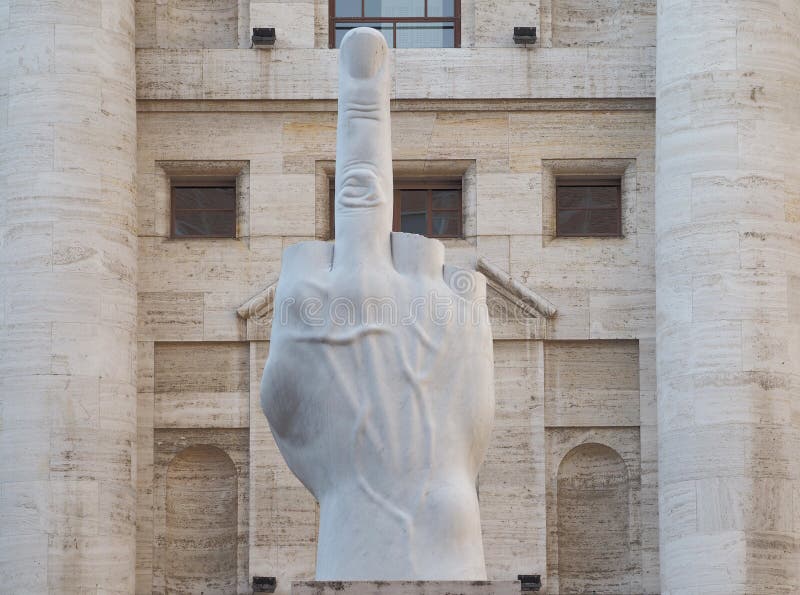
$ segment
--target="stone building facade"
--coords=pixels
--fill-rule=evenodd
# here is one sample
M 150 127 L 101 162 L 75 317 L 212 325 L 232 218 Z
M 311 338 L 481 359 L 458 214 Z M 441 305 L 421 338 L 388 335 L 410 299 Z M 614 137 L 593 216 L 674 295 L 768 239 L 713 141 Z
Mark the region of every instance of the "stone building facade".
M 791 593 L 800 591 L 800 297 L 800 110 L 800 3 L 793 0 L 608 0 L 459 0 L 457 47 L 393 49 L 393 155 L 396 180 L 457 180 L 462 196 L 461 234 L 445 241 L 448 262 L 483 271 L 489 279 L 495 342 L 497 420 L 479 486 L 487 569 L 491 580 L 541 573 L 544 593 Z M 250 593 L 252 576 L 277 576 L 278 593 L 287 593 L 292 580 L 314 576 L 317 504 L 283 464 L 257 400 L 260 374 L 269 350 L 270 298 L 284 247 L 301 240 L 331 238 L 330 190 L 335 154 L 337 76 L 329 0 L 0 0 L 0 593 Z M 613 237 L 565 237 L 557 232 L 559 179 L 576 177 L 614 179 L 619 182 L 621 232 Z M 234 238 L 176 238 L 171 188 L 200 180 L 225 180 L 236 188 Z M 251 48 L 254 27 L 275 27 L 274 46 Z M 514 27 L 537 26 L 536 44 L 515 45 Z

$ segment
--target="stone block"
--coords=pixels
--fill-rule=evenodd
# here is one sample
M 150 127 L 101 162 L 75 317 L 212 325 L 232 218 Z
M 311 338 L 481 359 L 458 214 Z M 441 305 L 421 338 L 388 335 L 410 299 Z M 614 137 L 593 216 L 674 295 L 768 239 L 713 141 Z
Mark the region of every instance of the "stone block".
M 135 3 L 135 11 L 136 33 L 135 42 L 136 48 L 152 48 L 156 47 L 156 0 L 137 0 Z
M 25 23 L 21 22 L 27 11 L 22 3 L 10 14 L 14 25 L 3 32 L 4 40 L 9 51 L 0 52 L 0 72 L 5 77 L 17 77 L 51 72 L 54 64 L 54 48 L 53 29 L 33 22 Z M 83 13 L 81 16 L 91 18 Z
M 137 94 L 140 98 L 165 99 L 176 96 L 186 99 L 203 99 L 203 52 L 188 50 L 138 50 L 137 55 Z M 171 74 L 163 77 L 158 75 L 159 69 L 166 69 Z
M 655 57 L 654 48 L 604 48 L 590 51 L 582 48 L 539 48 L 533 53 L 510 48 L 394 49 L 394 99 L 436 98 L 483 99 L 488 98 L 499 99 L 530 98 L 532 88 L 536 97 L 552 98 L 585 97 L 607 98 L 653 97 L 655 85 L 654 69 Z M 137 77 L 139 99 L 334 99 L 336 95 L 336 77 L 337 49 L 276 49 L 267 51 L 206 49 L 202 50 L 173 50 L 141 49 L 137 51 Z M 443 63 L 449 64 L 446 73 L 440 68 Z M 476 79 L 474 72 L 487 73 Z M 507 33 L 510 40 L 514 28 Z M 564 85 L 566 79 L 575 83 Z
M 550 426 L 636 426 L 640 425 L 639 395 L 639 356 L 637 341 L 607 341 L 571 342 L 549 341 L 544 344 L 544 373 L 545 425 Z
M 793 530 L 792 508 L 793 492 L 793 483 L 787 480 L 767 478 L 757 479 L 734 477 L 714 477 L 696 481 L 698 531 L 702 533 L 713 533 L 731 530 L 749 530 L 787 533 Z
M 56 374 L 70 374 L 80 376 L 92 376 L 93 370 L 100 377 L 106 380 L 132 384 L 134 377 L 134 347 L 131 334 L 132 329 L 103 323 L 55 322 L 52 325 L 52 372 Z
M 729 372 L 741 370 L 742 363 L 741 322 L 722 320 L 669 327 L 661 330 L 657 355 L 659 369 L 670 370 L 670 375 L 680 375 L 691 368 L 695 373 L 718 372 Z
M 50 271 L 52 266 L 52 247 L 53 225 L 48 222 L 13 225 L 6 225 L 2 231 L 1 241 L 5 249 L 0 256 L 0 263 L 4 268 L 7 276 L 14 276 L 15 271 L 30 273 L 42 273 Z M 12 295 L 7 301 L 13 301 Z
M 479 173 L 477 177 L 477 234 L 481 236 L 490 235 L 521 235 L 538 233 L 541 228 L 541 204 L 539 198 L 541 194 L 541 176 L 537 174 L 499 174 Z
M 431 139 L 437 115 L 430 112 L 398 112 L 392 114 L 392 147 L 393 159 L 424 159 L 429 155 Z
M 630 0 L 622 2 L 587 2 L 579 0 L 560 0 L 551 4 L 552 44 L 558 47 L 622 47 L 651 46 L 655 44 L 656 6 L 655 0 Z
M 196 292 L 144 292 L 139 294 L 139 330 L 137 337 L 141 340 L 201 340 L 203 336 L 203 294 Z
M 630 339 L 655 335 L 655 311 L 654 307 L 655 296 L 653 291 L 592 291 L 589 295 L 590 338 L 595 339 L 619 339 L 626 338 Z
M 269 27 L 275 28 L 276 38 L 274 48 L 315 48 L 315 28 L 314 24 L 315 8 L 315 3 L 311 0 L 305 2 L 293 1 L 289 3 L 258 0 L 250 0 L 250 28 Z
M 703 322 L 739 320 L 780 321 L 788 321 L 787 300 L 787 276 L 782 273 L 747 271 L 724 271 L 707 275 L 695 274 L 693 281 L 692 310 L 694 320 Z
M 10 121 L 17 125 L 29 125 L 43 122 L 56 123 L 81 123 L 86 117 L 83 109 L 94 107 L 99 112 L 101 100 L 100 79 L 93 73 L 80 73 L 52 74 L 31 75 L 12 79 L 9 84 L 8 115 Z M 74 39 L 70 34 L 69 39 Z
M 249 391 L 249 352 L 246 343 L 219 343 L 155 343 L 155 392 L 160 393 L 185 392 L 226 392 Z
M 439 159 L 465 159 L 506 157 L 508 153 L 509 119 L 505 113 L 477 112 L 466 117 L 462 114 L 450 113 L 437 114 L 434 124 L 429 153 Z
M 0 573 L 3 577 L 3 588 L 11 593 L 23 593 L 44 592 L 48 591 L 48 577 L 47 573 L 48 557 L 47 553 L 49 536 L 43 532 L 21 535 L 15 535 L 5 531 L 0 538 Z M 39 572 L 31 572 L 29 568 L 35 568 Z M 35 486 L 36 489 L 47 489 L 41 486 Z
M 18 174 L 26 175 L 30 183 L 30 177 L 53 170 L 54 149 L 53 140 L 56 131 L 52 125 L 40 123 L 26 126 L 16 126 L 9 118 L 9 125 L 0 130 L 0 173 L 7 174 L 13 179 L 13 174 Z M 23 196 L 30 196 L 30 187 L 21 179 L 17 179 L 26 187 Z M 12 186 L 12 196 L 19 196 L 20 192 Z M 14 165 L 12 172 L 11 167 L 12 161 Z M 48 201 L 53 199 L 48 196 Z
M 313 236 L 315 232 L 315 178 L 313 174 L 275 175 L 253 174 L 251 178 L 252 193 L 260 199 L 251 206 L 251 219 L 250 224 L 251 234 L 255 236 Z
M 168 4 L 156 2 L 156 28 L 159 46 L 173 48 L 236 48 L 238 44 L 238 0 L 179 0 Z

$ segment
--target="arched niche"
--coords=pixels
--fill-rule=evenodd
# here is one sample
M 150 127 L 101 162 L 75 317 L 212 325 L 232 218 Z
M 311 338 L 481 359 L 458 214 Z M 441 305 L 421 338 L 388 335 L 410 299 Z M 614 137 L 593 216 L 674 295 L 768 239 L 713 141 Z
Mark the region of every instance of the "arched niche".
M 629 479 L 625 462 L 615 450 L 597 443 L 589 443 L 573 448 L 562 460 L 557 473 L 558 576 L 560 593 L 626 593 L 630 592 Z
M 168 47 L 175 48 L 236 48 L 238 44 L 238 8 L 239 0 L 169 0 L 167 13 Z
M 235 464 L 224 451 L 212 446 L 199 445 L 187 448 L 177 454 L 169 464 L 166 477 L 166 592 L 172 594 L 186 594 L 201 593 L 209 595 L 236 593 L 237 588 L 237 478 Z

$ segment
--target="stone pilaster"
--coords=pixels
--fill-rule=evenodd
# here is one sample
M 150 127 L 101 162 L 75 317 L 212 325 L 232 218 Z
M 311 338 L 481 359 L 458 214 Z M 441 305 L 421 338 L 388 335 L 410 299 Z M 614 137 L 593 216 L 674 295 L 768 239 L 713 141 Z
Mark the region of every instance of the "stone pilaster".
M 135 399 L 136 249 L 134 189 L 136 135 L 133 0 L 66 0 L 55 2 L 16 0 L 0 2 L 0 263 L 0 559 L 0 590 L 12 593 L 128 593 L 133 591 Z
M 800 4 L 794 0 L 659 0 L 658 25 L 656 234 L 660 538 L 662 591 L 666 593 L 762 593 L 795 592 L 800 588 L 799 538 L 800 470 L 800 175 Z

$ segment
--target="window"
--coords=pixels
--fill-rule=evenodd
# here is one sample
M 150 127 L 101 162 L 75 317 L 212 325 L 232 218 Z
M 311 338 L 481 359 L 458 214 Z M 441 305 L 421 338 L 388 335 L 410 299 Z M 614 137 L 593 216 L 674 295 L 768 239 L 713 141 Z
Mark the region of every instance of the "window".
M 236 238 L 236 180 L 231 178 L 217 179 L 172 180 L 171 205 L 171 238 Z
M 460 181 L 450 182 L 430 182 L 396 181 L 394 195 L 394 230 L 437 238 L 462 237 L 462 197 Z
M 394 180 L 394 209 L 393 230 L 423 235 L 433 238 L 463 238 L 462 187 L 460 179 L 444 180 Z M 330 192 L 331 222 L 335 220 L 333 213 L 335 197 L 334 182 L 331 178 Z
M 620 177 L 608 178 L 584 177 L 557 177 L 556 182 L 556 235 L 562 237 L 621 237 L 621 181 Z
M 460 46 L 460 0 L 330 0 L 330 24 L 329 31 L 330 47 L 338 47 L 345 34 L 353 28 L 365 26 L 374 28 L 383 34 L 390 48 L 427 48 L 432 47 L 451 48 Z

